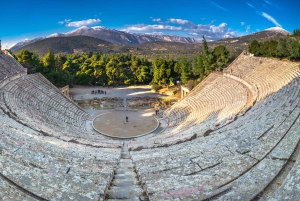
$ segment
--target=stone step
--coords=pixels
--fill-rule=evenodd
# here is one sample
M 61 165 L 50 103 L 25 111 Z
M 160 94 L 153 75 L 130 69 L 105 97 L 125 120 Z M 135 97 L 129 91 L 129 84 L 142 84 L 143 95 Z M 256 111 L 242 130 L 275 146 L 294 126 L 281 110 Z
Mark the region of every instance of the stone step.
M 133 186 L 123 187 L 114 186 L 110 187 L 110 188 L 107 192 L 107 194 L 109 198 L 118 199 L 133 199 L 143 195 L 143 189 L 136 185 Z
M 133 169 L 134 168 L 134 164 L 133 163 L 129 164 L 128 162 L 128 164 L 122 163 L 121 165 L 120 163 L 118 167 L 123 169 L 128 168 L 129 169 Z
M 119 200 L 124 200 L 124 201 L 128 200 L 135 201 L 135 200 L 139 201 L 148 200 L 147 194 L 143 189 L 136 173 L 135 166 L 132 161 L 130 153 L 128 152 L 127 145 L 128 144 L 124 143 L 121 153 L 121 158 L 119 162 L 119 164 L 115 172 L 115 174 L 109 188 L 106 193 L 106 200 L 114 201 Z
M 130 159 L 131 157 L 129 153 L 121 153 L 121 158 L 124 159 Z
M 118 179 L 131 178 L 136 178 L 137 177 L 136 173 L 132 171 L 133 172 L 128 172 L 125 174 L 116 174 L 114 175 L 114 179 Z
M 122 199 L 122 201 L 140 201 L 140 199 L 138 198 L 132 198 L 128 199 Z M 120 199 L 106 199 L 106 201 L 120 201 Z
M 122 187 L 120 186 L 136 185 L 140 185 L 140 182 L 136 179 L 117 179 L 119 180 L 115 180 L 112 182 L 112 186 L 118 186 Z
M 130 174 L 135 171 L 133 170 L 135 169 L 123 168 L 125 169 L 121 168 L 123 169 L 118 168 L 116 171 L 116 175 L 121 174 Z

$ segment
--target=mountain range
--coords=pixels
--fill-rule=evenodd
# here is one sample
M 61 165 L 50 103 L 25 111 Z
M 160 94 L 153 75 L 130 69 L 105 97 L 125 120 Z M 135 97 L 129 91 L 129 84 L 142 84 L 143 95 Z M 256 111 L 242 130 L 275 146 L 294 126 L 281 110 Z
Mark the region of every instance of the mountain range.
M 31 40 L 25 40 L 18 43 L 11 48 L 12 51 L 16 50 L 24 46 L 35 42 L 41 40 L 48 38 L 59 37 L 82 36 L 88 36 L 96 38 L 110 42 L 116 44 L 121 44 L 132 45 L 141 44 L 147 42 L 159 41 L 170 42 L 176 42 L 192 44 L 195 43 L 199 43 L 193 38 L 176 36 L 172 35 L 162 35 L 142 34 L 138 34 L 121 31 L 100 26 L 90 28 L 89 27 L 84 26 L 70 32 L 64 33 L 58 33 L 52 34 L 46 37 L 42 37 Z
M 54 53 L 59 53 L 59 52 L 68 54 L 90 52 L 99 52 L 107 54 L 116 53 L 129 53 L 137 55 L 143 55 L 147 58 L 152 58 L 158 56 L 175 58 L 173 57 L 184 55 L 186 56 L 198 54 L 202 49 L 202 44 L 191 38 L 187 38 L 175 36 L 139 34 L 134 34 L 110 29 L 102 27 L 96 27 L 92 28 L 83 27 L 64 34 L 53 34 L 44 38 L 37 38 L 30 41 L 24 41 L 17 44 L 11 49 L 14 53 L 18 53 L 22 49 L 26 49 L 30 51 L 35 51 L 41 56 L 46 53 L 49 47 Z M 290 33 L 281 28 L 275 27 L 244 36 L 233 38 L 229 38 L 208 42 L 208 44 L 211 49 L 219 45 L 225 45 L 230 51 L 232 55 L 239 54 L 242 50 L 246 49 L 252 40 L 264 41 L 272 39 L 276 40 L 282 37 L 289 35 Z

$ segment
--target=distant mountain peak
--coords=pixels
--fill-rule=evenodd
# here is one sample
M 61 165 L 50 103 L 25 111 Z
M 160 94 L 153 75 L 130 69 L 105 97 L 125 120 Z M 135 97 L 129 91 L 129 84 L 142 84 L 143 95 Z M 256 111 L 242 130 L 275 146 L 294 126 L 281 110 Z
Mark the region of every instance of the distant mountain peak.
M 51 34 L 45 38 L 58 37 L 63 36 L 63 34 L 59 33 L 53 33 L 55 34 Z
M 291 33 L 286 30 L 280 27 L 272 27 L 264 30 L 265 31 L 272 31 L 284 34 L 284 35 L 288 35 Z
M 83 26 L 69 32 L 63 33 L 55 33 L 50 35 L 46 37 L 43 37 L 36 39 L 24 41 L 19 42 L 19 43 L 11 48 L 12 51 L 16 50 L 20 48 L 25 45 L 47 38 L 60 37 L 83 36 L 88 36 L 96 38 L 113 43 L 117 44 L 121 44 L 134 45 L 143 43 L 148 42 L 158 41 L 167 42 L 173 42 L 186 43 L 190 44 L 199 43 L 193 38 L 168 35 L 164 35 L 158 34 L 160 35 L 139 34 L 121 31 L 101 26 L 97 26 L 91 27 Z

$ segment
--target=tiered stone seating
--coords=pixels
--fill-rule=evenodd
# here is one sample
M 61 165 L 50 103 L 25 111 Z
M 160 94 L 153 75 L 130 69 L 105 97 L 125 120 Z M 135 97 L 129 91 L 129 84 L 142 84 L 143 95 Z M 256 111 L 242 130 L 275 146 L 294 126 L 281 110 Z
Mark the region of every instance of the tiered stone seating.
M 61 94 L 56 88 L 40 74 L 36 74 L 32 75 L 24 76 L 23 77 L 10 82 L 0 90 L 1 95 L 0 96 L 3 101 L 4 105 L 1 105 L 4 110 L 13 114 L 17 120 L 18 120 L 34 129 L 43 131 L 46 134 L 69 141 L 74 140 L 85 144 L 89 144 L 93 143 L 94 145 L 106 147 L 121 147 L 121 143 L 114 140 L 103 140 L 105 137 L 95 132 L 87 131 L 85 123 L 85 120 L 88 114 L 69 99 Z
M 252 200 L 268 186 L 279 173 L 289 159 L 299 141 L 299 120 L 300 109 L 299 86 L 299 69 L 292 63 L 283 67 L 290 70 L 276 68 L 269 65 L 268 68 L 272 71 L 282 72 L 281 76 L 274 77 L 273 73 L 263 72 L 264 77 L 260 77 L 253 72 L 261 73 L 253 69 L 247 72 L 257 79 L 248 79 L 248 83 L 255 83 L 259 90 L 259 97 L 255 105 L 245 113 L 240 114 L 237 119 L 230 124 L 212 132 L 207 136 L 172 146 L 134 151 L 130 151 L 137 168 L 146 184 L 149 194 L 153 200 L 200 200 L 204 199 L 233 200 L 237 198 L 241 200 Z M 296 188 L 289 188 L 290 182 L 297 182 L 298 177 L 289 176 L 290 181 L 286 181 L 283 187 L 278 190 L 274 196 L 274 200 L 284 199 L 284 194 L 289 198 L 294 198 L 298 195 Z M 294 176 L 297 165 L 290 174 Z M 293 194 L 283 193 L 286 189 Z M 245 77 L 251 77 L 245 74 Z
M 12 80 L 13 80 L 20 77 L 21 76 L 27 74 L 26 70 L 10 55 L 5 54 L 1 54 L 1 50 L 0 52 L 0 88 Z
M 64 126 L 71 125 L 70 128 L 74 127 L 73 126 L 85 128 L 83 124 L 86 113 L 82 110 L 78 108 L 75 104 L 68 104 L 71 102 L 69 100 L 60 94 L 44 82 L 42 82 L 39 74 L 30 75 L 23 79 L 19 79 L 12 82 L 2 89 L 4 96 L 4 100 L 8 107 L 12 109 L 17 115 L 24 115 L 23 118 L 26 119 L 32 119 L 32 121 L 36 121 L 33 117 L 37 116 L 41 120 L 36 120 L 37 127 L 39 121 L 43 121 L 46 125 L 47 124 L 60 128 L 60 125 L 64 124 Z
M 0 54 L 0 60 L 1 72 L 5 72 L 6 75 L 8 75 L 8 77 L 12 76 L 12 75 L 24 72 L 24 70 L 23 66 L 16 61 L 11 55 L 4 54 Z
M 146 183 L 148 192 L 155 199 L 171 200 L 178 198 L 181 200 L 199 200 L 211 197 L 222 192 L 225 194 L 219 200 L 224 200 L 241 196 L 245 200 L 250 200 L 263 190 L 276 176 L 285 163 L 283 159 L 289 158 L 298 142 L 299 142 L 299 137 L 293 139 L 292 137 L 299 128 L 298 120 L 297 119 L 300 112 L 297 106 L 299 103 L 299 97 L 297 102 L 286 106 L 293 112 L 282 119 L 270 129 L 270 124 L 275 119 L 267 120 L 272 115 L 277 116 L 285 114 L 287 107 L 279 107 L 267 113 L 262 112 L 268 106 L 261 104 L 254 107 L 256 117 L 250 118 L 246 115 L 239 118 L 231 124 L 223 128 L 223 130 L 212 132 L 210 136 L 168 147 L 151 149 L 144 149 L 141 151 L 132 151 L 131 154 L 136 164 L 138 170 L 142 175 L 143 179 Z M 280 102 L 279 96 L 274 96 L 273 101 Z M 287 99 L 285 104 L 289 103 L 291 99 Z M 293 146 L 287 148 L 292 142 Z
M 165 144 L 172 143 L 179 140 L 183 140 L 194 136 L 195 134 L 199 136 L 203 135 L 208 130 L 212 130 L 221 125 L 225 124 L 235 116 L 247 106 L 249 90 L 239 82 L 216 73 L 209 75 L 207 79 L 190 92 L 189 95 L 169 109 L 164 114 L 164 118 L 168 123 L 168 127 L 163 132 L 156 136 L 143 142 L 131 142 L 129 146 L 131 147 L 140 146 L 151 147 L 156 143 Z
M 136 198 L 122 188 L 124 177 L 130 169 L 130 175 L 138 178 L 133 181 L 134 188 L 127 186 L 126 189 L 140 189 L 135 193 L 142 197 L 146 194 L 152 200 L 255 200 L 281 173 L 299 145 L 300 115 L 300 70 L 298 64 L 242 55 L 221 74 L 213 73 L 190 92 L 188 96 L 164 112 L 163 118 L 168 124 L 167 128 L 159 134 L 128 142 L 130 153 L 124 151 L 120 153 L 120 142 L 106 139 L 87 130 L 85 124 L 86 113 L 66 97 L 62 96 L 42 75 L 19 76 L 23 72 L 1 67 L 0 73 L 10 78 L 0 86 L 0 197 L 9 200 L 33 200 L 37 199 L 56 200 L 101 200 L 110 195 L 114 199 L 120 199 L 120 193 L 128 193 L 127 197 Z M 271 196 L 271 200 L 297 200 L 299 196 L 299 158 L 282 184 Z M 131 163 L 123 166 L 121 155 L 130 157 Z M 8 61 L 4 59 L 3 65 L 8 65 Z M 128 186 L 133 182 L 125 180 Z
M 240 55 L 232 65 L 224 71 L 227 74 L 233 75 L 237 77 L 241 78 L 245 81 L 251 84 L 258 89 L 258 94 L 257 101 L 258 101 L 273 93 L 278 91 L 281 87 L 286 85 L 292 81 L 295 78 L 299 76 L 299 64 L 295 63 L 264 58 L 260 58 L 251 56 L 244 55 Z M 268 74 L 268 76 L 265 75 Z
M 28 201 L 30 200 L 34 200 L 34 199 L 27 195 L 25 193 L 11 185 L 10 183 L 1 178 L 0 179 L 0 197 L 4 200 L 24 200 Z M 2 167 L 1 164 L 0 167 Z
M 25 126 L 18 123 L 2 112 L 0 115 L 0 151 L 1 149 L 0 160 L 1 174 L 30 193 L 49 200 L 55 199 L 64 200 L 68 199 L 81 200 L 98 200 L 99 197 L 104 198 L 104 193 L 108 185 L 111 176 L 119 158 L 120 149 L 108 148 L 96 148 L 88 147 L 83 145 L 65 142 L 52 137 L 44 137 L 39 133 Z M 4 195 L 8 198 L 13 198 L 26 197 L 22 192 L 18 193 L 18 189 L 12 188 L 5 180 L 0 182 L 3 189 Z M 17 192 L 16 197 L 9 197 L 8 192 Z

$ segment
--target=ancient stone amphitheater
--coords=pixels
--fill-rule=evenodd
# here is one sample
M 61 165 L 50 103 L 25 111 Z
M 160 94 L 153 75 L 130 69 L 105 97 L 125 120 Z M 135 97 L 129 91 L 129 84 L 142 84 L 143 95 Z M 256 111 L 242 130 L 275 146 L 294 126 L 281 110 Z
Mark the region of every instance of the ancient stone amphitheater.
M 242 54 L 222 73 L 213 73 L 196 87 L 183 99 L 164 112 L 161 122 L 168 126 L 160 133 L 130 140 L 111 139 L 95 132 L 86 126 L 87 113 L 62 94 L 47 80 L 40 74 L 27 75 L 22 66 L 10 55 L 1 53 L 0 60 L 0 197 L 4 200 L 161 200 L 300 200 L 300 158 L 300 149 L 298 144 L 300 135 L 299 80 L 300 64 L 256 57 Z

